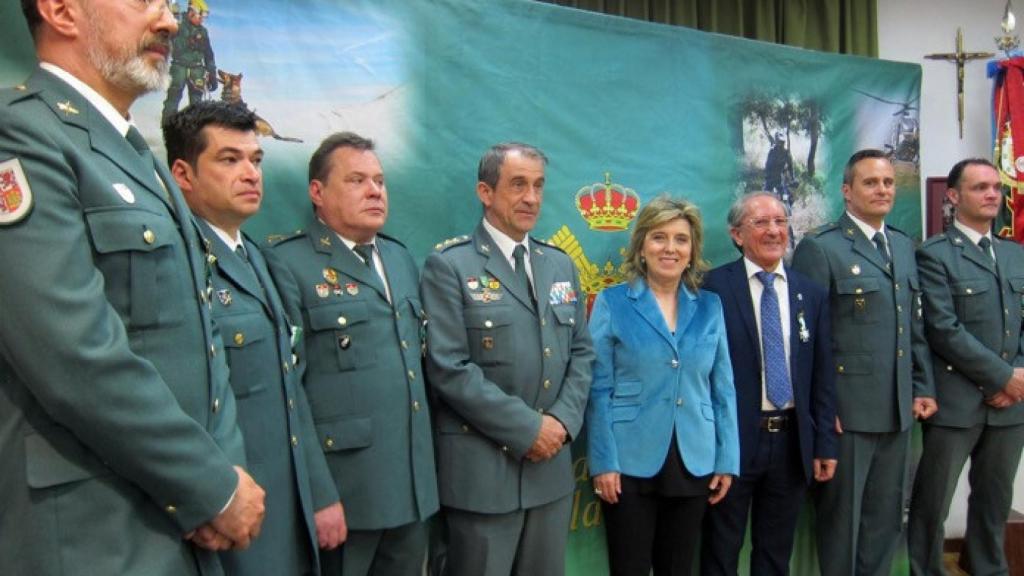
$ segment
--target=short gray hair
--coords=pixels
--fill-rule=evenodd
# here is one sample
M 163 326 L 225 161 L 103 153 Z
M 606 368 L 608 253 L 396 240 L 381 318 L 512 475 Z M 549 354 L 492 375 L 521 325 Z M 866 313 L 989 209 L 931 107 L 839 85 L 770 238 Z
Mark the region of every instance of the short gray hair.
M 750 202 L 757 198 L 766 197 L 776 200 L 783 208 L 788 218 L 791 214 L 790 208 L 773 193 L 765 191 L 757 191 L 743 194 L 735 200 L 730 207 L 727 216 L 727 222 L 730 228 L 739 228 L 746 213 Z

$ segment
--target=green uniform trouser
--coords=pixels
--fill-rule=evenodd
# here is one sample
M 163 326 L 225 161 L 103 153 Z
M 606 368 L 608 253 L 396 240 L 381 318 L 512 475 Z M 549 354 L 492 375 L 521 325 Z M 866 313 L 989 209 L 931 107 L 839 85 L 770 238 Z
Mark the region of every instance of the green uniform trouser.
M 321 564 L 323 576 L 421 576 L 426 558 L 428 538 L 428 524 L 424 522 L 414 522 L 394 528 L 378 530 L 353 530 L 349 532 L 345 544 L 338 550 L 329 552 L 321 551 Z
M 1012 503 L 1014 481 L 1024 445 L 1024 425 L 994 426 L 981 424 L 968 428 L 959 428 L 931 425 L 924 425 L 924 446 L 915 482 L 908 531 L 908 542 L 911 561 L 911 573 L 915 575 L 944 575 L 943 558 L 944 526 L 959 477 L 968 457 L 972 460 L 969 475 L 970 490 L 964 549 L 969 559 L 969 573 L 976 576 L 1007 575 L 1008 568 L 1004 552 L 1005 525 Z

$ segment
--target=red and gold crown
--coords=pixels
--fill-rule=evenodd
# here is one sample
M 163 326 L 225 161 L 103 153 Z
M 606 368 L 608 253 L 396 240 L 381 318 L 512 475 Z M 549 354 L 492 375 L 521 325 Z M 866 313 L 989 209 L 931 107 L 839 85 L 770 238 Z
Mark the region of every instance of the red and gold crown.
M 591 229 L 595 230 L 612 232 L 625 230 L 636 215 L 640 203 L 638 194 L 632 189 L 611 182 L 610 172 L 605 172 L 605 181 L 601 183 L 595 183 L 578 190 L 575 197 L 575 204 L 583 219 L 587 221 Z

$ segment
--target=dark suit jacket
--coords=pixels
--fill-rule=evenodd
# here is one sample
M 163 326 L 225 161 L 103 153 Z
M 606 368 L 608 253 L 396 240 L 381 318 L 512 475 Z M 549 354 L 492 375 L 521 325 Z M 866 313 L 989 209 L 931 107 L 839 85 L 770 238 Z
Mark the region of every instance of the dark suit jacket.
M 199 221 L 200 227 L 216 259 L 212 269 L 214 320 L 223 338 L 231 373 L 230 382 L 237 400 L 239 426 L 243 434 L 250 474 L 265 489 L 267 514 L 258 537 L 246 551 L 224 553 L 225 570 L 230 574 L 292 574 L 302 570 L 315 571 L 318 565 L 318 543 L 313 517 L 315 511 L 339 499 L 316 436 L 308 403 L 292 356 L 290 324 L 260 251 L 249 239 L 243 240 L 251 267 L 226 245 L 205 222 Z
M 372 530 L 391 528 L 428 518 L 439 508 L 430 417 L 422 369 L 423 313 L 418 291 L 418 270 L 408 250 L 397 241 L 379 234 L 376 243 L 390 288 L 391 302 L 387 300 L 380 277 L 322 223 L 314 219 L 307 231 L 279 241 L 265 254 L 290 317 L 301 320 L 303 332 L 299 365 L 304 367 L 303 381 L 315 422 L 318 439 L 344 505 L 349 529 Z
M 1024 301 L 1024 250 L 1015 242 L 993 239 L 998 268 L 967 236 L 954 227 L 947 232 L 930 238 L 918 251 L 917 258 L 924 296 L 926 334 L 931 348 L 939 410 L 928 422 L 937 426 L 968 427 L 980 424 L 1013 425 L 1024 423 L 1024 404 L 1019 403 L 1003 409 L 991 408 L 983 400 L 1003 389 L 1014 368 L 1024 366 L 1022 351 L 1022 305 Z
M 831 346 L 830 321 L 827 294 L 825 290 L 799 273 L 786 267 L 787 282 L 790 307 L 790 370 L 801 460 L 808 482 L 813 476 L 813 458 L 837 458 L 837 439 L 834 427 L 835 405 L 835 382 Z M 760 356 L 761 337 L 758 330 L 743 257 L 733 262 L 714 269 L 707 275 L 704 288 L 719 294 L 723 305 L 736 391 L 740 438 L 741 472 L 756 451 L 762 404 L 762 364 Z
M 574 486 L 570 451 L 567 446 L 549 460 L 533 463 L 524 457 L 537 436 L 545 412 L 562 422 L 571 438 L 579 435 L 590 385 L 593 351 L 585 319 L 585 296 L 579 288 L 578 274 L 570 258 L 558 248 L 530 239 L 533 280 L 538 310 L 533 310 L 528 293 L 516 282 L 513 270 L 481 223 L 472 236 L 440 245 L 425 263 L 422 284 L 423 305 L 429 315 L 427 369 L 437 401 L 436 421 L 439 485 L 443 505 L 479 513 L 505 513 L 550 503 L 571 493 Z
M 21 88 L 0 92 L 0 172 L 19 163 L 30 187 L 34 206 L 21 222 L 0 226 L 0 473 L 0 571 L 9 574 L 58 575 L 74 569 L 96 574 L 180 575 L 203 571 L 220 571 L 217 555 L 195 549 L 181 535 L 218 515 L 238 483 L 231 463 L 245 463 L 222 346 L 213 333 L 207 297 L 206 261 L 190 213 L 167 170 L 136 151 L 92 105 L 66 83 L 40 69 Z M 162 188 L 154 173 L 158 171 L 169 190 Z
M 897 229 L 887 226 L 887 236 L 892 259 L 892 270 L 888 269 L 875 246 L 845 213 L 836 221 L 807 234 L 797 247 L 793 256 L 792 267 L 828 290 L 836 381 L 837 411 L 845 431 L 876 433 L 907 431 L 913 423 L 912 402 L 914 397 L 934 397 L 934 386 L 923 327 L 919 283 L 912 240 Z

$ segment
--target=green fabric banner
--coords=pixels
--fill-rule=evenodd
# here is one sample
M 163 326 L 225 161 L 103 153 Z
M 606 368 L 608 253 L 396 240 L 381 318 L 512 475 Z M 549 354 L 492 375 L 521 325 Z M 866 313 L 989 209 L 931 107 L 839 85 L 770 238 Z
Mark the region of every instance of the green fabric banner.
M 333 131 L 352 130 L 377 140 L 390 194 L 390 217 L 385 231 L 405 242 L 420 261 L 442 240 L 471 232 L 481 214 L 475 192 L 477 159 L 491 143 L 518 139 L 541 147 L 550 158 L 543 212 L 534 235 L 555 242 L 575 259 L 589 297 L 620 278 L 621 253 L 637 206 L 661 193 L 684 196 L 700 205 L 706 221 L 705 257 L 715 266 L 736 258 L 724 220 L 728 206 L 742 192 L 770 188 L 792 205 L 795 237 L 837 216 L 843 208 L 840 187 L 844 162 L 853 151 L 867 147 L 890 150 L 897 169 L 897 200 L 887 223 L 921 238 L 917 109 L 921 74 L 919 66 L 858 57 L 832 55 L 592 13 L 524 0 L 338 0 L 248 1 L 208 0 L 207 30 L 221 87 L 195 86 L 197 97 L 243 99 L 264 121 L 266 199 L 263 210 L 246 227 L 256 237 L 296 230 L 312 215 L 306 189 L 307 159 L 322 138 Z M 590 490 L 582 441 L 575 444 L 577 485 L 571 527 L 570 574 L 606 574 L 600 511 Z M 16 0 L 0 0 L 0 17 L 6 24 L 0 63 L 0 85 L 20 83 L 34 65 L 31 44 Z M 133 118 L 155 150 L 163 150 L 158 126 L 166 94 L 151 94 L 134 105 Z M 794 559 L 795 573 L 816 573 L 813 540 L 805 520 Z M 189 100 L 188 88 L 178 88 L 182 106 Z

